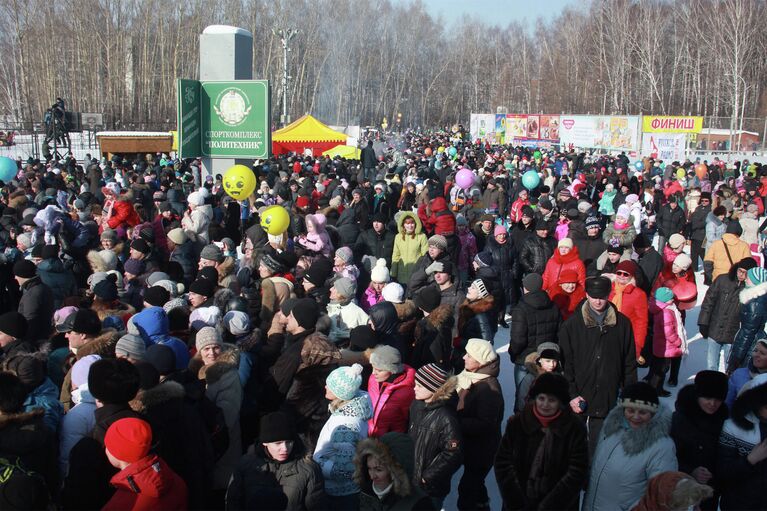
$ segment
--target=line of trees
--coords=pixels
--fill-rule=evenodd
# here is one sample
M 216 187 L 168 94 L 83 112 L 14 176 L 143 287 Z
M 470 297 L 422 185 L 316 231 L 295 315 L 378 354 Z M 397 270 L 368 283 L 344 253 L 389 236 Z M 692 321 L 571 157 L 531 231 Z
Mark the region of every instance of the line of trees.
M 731 127 L 739 127 L 743 118 L 766 116 L 767 98 L 763 85 L 767 76 L 767 2 L 760 0 L 593 0 L 586 7 L 578 5 L 557 13 L 540 12 L 535 22 L 515 22 L 505 27 L 491 26 L 472 17 L 448 21 L 431 17 L 422 1 L 392 4 L 387 0 L 107 0 L 0 0 L 0 114 L 19 121 L 38 121 L 57 95 L 67 99 L 69 110 L 105 113 L 111 127 L 138 125 L 149 128 L 176 121 L 175 78 L 198 78 L 199 34 L 210 24 L 228 24 L 246 28 L 254 34 L 254 77 L 272 80 L 274 114 L 278 119 L 282 95 L 282 48 L 273 28 L 298 28 L 289 57 L 289 111 L 293 119 L 309 111 L 330 124 L 379 124 L 384 116 L 391 122 L 401 112 L 404 126 L 436 126 L 468 121 L 470 112 L 494 112 L 499 105 L 511 112 L 626 113 L 684 114 L 729 117 Z

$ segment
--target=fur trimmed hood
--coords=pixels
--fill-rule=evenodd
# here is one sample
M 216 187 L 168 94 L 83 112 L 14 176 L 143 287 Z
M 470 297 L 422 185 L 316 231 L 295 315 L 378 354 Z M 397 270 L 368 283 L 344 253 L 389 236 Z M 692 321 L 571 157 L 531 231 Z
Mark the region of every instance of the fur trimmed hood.
M 239 368 L 239 363 L 240 351 L 236 346 L 225 343 L 221 354 L 217 360 L 209 366 L 205 366 L 199 353 L 194 356 L 190 362 L 188 367 L 191 374 L 196 375 L 200 380 L 204 379 L 209 386 L 219 381 L 227 372 L 234 370 L 236 372 Z
M 456 391 L 458 381 L 455 376 L 451 376 L 433 395 L 430 402 L 426 404 L 430 404 L 441 403 L 450 400 L 454 395 Z
M 763 282 L 755 286 L 745 288 L 740 292 L 739 297 L 741 304 L 745 304 L 755 299 L 767 294 L 767 282 Z
M 639 454 L 660 440 L 669 436 L 671 424 L 671 414 L 662 404 L 659 410 L 645 427 L 634 429 L 627 425 L 624 416 L 623 407 L 615 406 L 606 417 L 602 431 L 606 437 L 621 434 L 621 444 L 627 456 L 633 456 Z
M 131 409 L 139 413 L 146 413 L 147 409 L 163 405 L 173 400 L 185 398 L 186 392 L 184 388 L 180 383 L 173 381 L 165 381 L 150 389 L 140 391 L 134 400 L 130 402 Z
M 438 330 L 444 326 L 446 326 L 452 317 L 454 312 L 454 308 L 449 305 L 445 304 L 446 305 L 441 305 L 434 309 L 430 315 L 426 319 L 429 324 L 434 328 Z
M 115 356 L 115 347 L 120 337 L 120 333 L 117 330 L 110 328 L 103 330 L 101 334 L 92 340 L 87 342 L 77 350 L 76 357 L 78 360 L 88 355 L 95 354 L 105 357 L 114 358 Z
M 29 412 L 23 412 L 7 414 L 0 414 L 0 432 L 7 428 L 14 425 L 23 426 L 34 421 L 35 420 L 44 416 L 45 412 L 42 408 L 36 408 Z
M 524 361 L 524 365 L 530 375 L 531 374 L 535 379 L 539 376 L 544 372 L 540 365 L 537 364 L 538 354 L 535 350 L 526 356 Z
M 595 328 L 599 326 L 591 315 L 588 301 L 585 301 L 581 307 L 581 311 L 585 328 Z M 608 309 L 604 319 L 604 327 L 614 327 L 617 323 L 617 317 L 615 305 L 608 303 Z
M 418 309 L 412 300 L 407 300 L 402 303 L 396 304 L 398 303 L 393 304 L 397 313 L 400 322 L 406 321 L 417 317 Z
M 390 433 L 381 438 L 368 438 L 360 441 L 357 446 L 357 452 L 355 460 L 355 467 L 354 480 L 362 489 L 369 491 L 373 488 L 367 468 L 367 458 L 373 456 L 388 470 L 393 484 L 392 491 L 399 497 L 409 496 L 412 492 L 411 480 L 413 471 L 413 454 L 414 448 L 412 440 L 407 435 L 400 433 Z

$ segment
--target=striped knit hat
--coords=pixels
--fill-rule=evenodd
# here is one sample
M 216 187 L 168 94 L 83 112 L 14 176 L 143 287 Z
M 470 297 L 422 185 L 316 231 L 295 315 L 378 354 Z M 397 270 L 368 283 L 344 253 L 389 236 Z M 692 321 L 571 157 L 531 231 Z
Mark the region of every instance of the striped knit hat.
M 435 392 L 446 383 L 449 374 L 436 364 L 432 363 L 423 366 L 417 370 L 415 377 L 416 383 L 430 391 Z
M 479 299 L 487 297 L 489 293 L 485 284 L 482 279 L 475 279 L 470 286 L 474 287 L 478 291 L 478 295 Z
M 756 267 L 749 269 L 747 274 L 749 279 L 754 285 L 758 285 L 762 283 L 767 282 L 767 269 L 763 268 Z

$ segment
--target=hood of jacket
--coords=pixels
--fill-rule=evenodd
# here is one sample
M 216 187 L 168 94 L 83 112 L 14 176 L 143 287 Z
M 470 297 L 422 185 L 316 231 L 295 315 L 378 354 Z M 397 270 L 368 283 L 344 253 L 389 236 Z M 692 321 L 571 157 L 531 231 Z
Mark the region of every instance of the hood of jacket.
M 739 237 L 734 234 L 729 233 L 725 233 L 722 237 L 722 242 L 732 247 L 738 244 L 742 243 L 742 242 Z
M 713 212 L 709 212 L 706 217 L 706 221 L 708 224 L 708 222 L 712 223 L 716 226 L 718 227 L 722 225 L 723 221 L 713 214 Z
M 697 427 L 704 425 L 709 425 L 712 427 L 706 429 L 710 431 L 716 432 L 720 431 L 723 424 L 729 415 L 728 407 L 724 401 L 715 414 L 711 415 L 703 411 L 700 407 L 697 400 L 698 396 L 694 384 L 689 384 L 682 388 L 678 394 L 675 405 L 676 412 L 680 413 L 694 421 Z
M 398 232 L 403 235 L 405 232 L 403 225 L 405 219 L 410 218 L 414 219 L 415 223 L 415 228 L 414 233 L 418 234 L 422 232 L 422 224 L 419 217 L 415 213 L 408 211 L 399 211 L 395 216 L 395 221 L 397 225 Z
M 116 487 L 132 493 L 139 493 L 152 498 L 158 498 L 172 490 L 174 481 L 171 475 L 171 469 L 157 455 L 149 455 L 126 467 L 111 478 L 110 483 Z
M 120 334 L 117 330 L 110 328 L 102 330 L 101 334 L 95 338 L 85 343 L 84 345 L 77 349 L 76 357 L 78 360 L 87 355 L 96 354 L 103 357 L 112 358 L 115 356 L 115 347 L 118 340 L 119 340 Z
M 139 413 L 143 413 L 152 408 L 163 406 L 174 400 L 184 399 L 186 392 L 184 387 L 178 382 L 168 380 L 161 383 L 152 388 L 140 391 L 134 400 L 130 402 L 131 409 Z
M 448 210 L 447 202 L 446 202 L 445 198 L 441 197 L 435 197 L 430 203 L 430 209 L 432 213 L 442 212 Z
M 392 490 L 397 496 L 404 497 L 410 495 L 412 491 L 411 483 L 414 467 L 414 445 L 412 440 L 408 435 L 400 433 L 388 433 L 379 438 L 369 438 L 360 441 L 357 446 L 357 457 L 361 462 L 355 464 L 355 470 L 354 479 L 360 487 L 369 491 L 372 485 L 367 468 L 367 460 L 368 456 L 374 456 L 382 466 L 388 470 L 393 484 Z
M 767 282 L 763 282 L 755 286 L 747 287 L 742 290 L 739 295 L 739 299 L 742 304 L 745 304 L 766 294 L 767 294 Z
M 28 412 L 23 412 L 0 415 L 0 452 L 7 456 L 12 455 L 19 456 L 38 449 L 44 444 L 49 433 L 41 420 L 45 413 L 43 409 L 38 408 Z
M 533 351 L 526 356 L 524 361 L 524 365 L 528 372 L 535 378 L 539 376 L 544 372 L 541 366 L 537 362 L 538 356 L 537 352 Z
M 370 320 L 374 324 L 376 334 L 381 335 L 392 335 L 397 333 L 400 322 L 396 309 L 391 302 L 383 301 L 378 303 L 369 309 L 368 314 Z
M 542 290 L 530 292 L 522 295 L 521 300 L 527 305 L 534 309 L 539 310 L 550 308 L 552 303 L 550 298 L 546 292 Z
M 151 341 L 160 336 L 164 336 L 168 335 L 169 329 L 169 320 L 163 308 L 153 306 L 143 310 L 131 317 L 134 326 L 138 329 L 141 336 L 146 342 Z
M 65 273 L 66 271 L 62 261 L 56 257 L 52 259 L 46 259 L 40 262 L 38 269 L 45 272 L 54 273 Z
M 443 385 L 434 392 L 430 402 L 425 404 L 428 407 L 441 406 L 452 399 L 455 394 L 458 382 L 456 376 L 451 376 Z
M 414 318 L 417 315 L 418 309 L 412 300 L 407 300 L 402 303 L 398 304 L 393 304 L 397 313 L 400 322 Z
M 663 438 L 669 436 L 671 424 L 671 415 L 662 404 L 658 411 L 646 426 L 636 429 L 631 428 L 625 421 L 623 407 L 615 406 L 609 413 L 603 425 L 603 433 L 607 437 L 617 434 L 621 435 L 621 444 L 626 454 L 630 456 L 639 454 Z
M 367 392 L 362 391 L 358 391 L 357 395 L 351 399 L 345 402 L 331 413 L 334 415 L 340 415 L 365 420 L 369 420 L 373 415 L 372 403 Z
M 429 316 L 425 318 L 430 326 L 438 330 L 444 327 L 446 327 L 452 318 L 454 310 L 450 305 L 440 305 L 429 314 Z
M 326 215 L 319 213 L 314 214 L 310 214 L 305 216 L 305 222 L 313 224 L 314 228 L 315 228 L 315 232 L 320 233 L 325 230 L 326 222 Z
M 194 356 L 189 364 L 189 369 L 192 374 L 197 375 L 199 379 L 205 379 L 208 386 L 213 385 L 224 377 L 229 371 L 233 370 L 237 371 L 239 367 L 240 350 L 232 344 L 225 343 L 221 354 L 217 360 L 208 366 L 205 366 L 199 353 Z

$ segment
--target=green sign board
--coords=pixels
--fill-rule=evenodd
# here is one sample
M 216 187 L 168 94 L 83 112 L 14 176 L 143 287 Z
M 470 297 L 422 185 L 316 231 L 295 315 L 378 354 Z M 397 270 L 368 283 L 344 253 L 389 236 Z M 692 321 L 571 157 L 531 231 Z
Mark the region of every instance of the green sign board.
M 201 137 L 200 82 L 195 80 L 179 79 L 177 82 L 177 105 L 178 152 L 181 158 L 197 157 L 201 155 L 201 147 L 200 143 Z
M 268 158 L 271 151 L 270 87 L 267 80 L 210 81 L 198 82 L 191 80 L 178 80 L 178 98 L 179 152 L 181 157 L 202 156 L 213 158 Z M 197 109 L 186 105 L 186 99 L 194 94 L 195 88 L 196 83 Z M 189 140 L 185 143 L 182 137 L 188 134 Z

